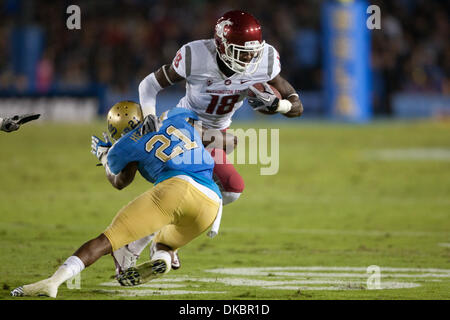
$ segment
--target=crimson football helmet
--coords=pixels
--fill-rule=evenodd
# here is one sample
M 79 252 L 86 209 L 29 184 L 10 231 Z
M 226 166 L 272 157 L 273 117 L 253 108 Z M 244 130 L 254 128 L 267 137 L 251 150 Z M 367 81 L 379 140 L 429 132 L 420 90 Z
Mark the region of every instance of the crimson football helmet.
M 262 39 L 261 27 L 258 21 L 251 15 L 245 12 L 237 10 L 233 10 L 226 13 L 219 18 L 215 26 L 215 33 L 214 35 L 217 53 L 222 61 L 232 70 L 239 74 L 246 73 L 254 73 L 262 59 L 265 42 Z

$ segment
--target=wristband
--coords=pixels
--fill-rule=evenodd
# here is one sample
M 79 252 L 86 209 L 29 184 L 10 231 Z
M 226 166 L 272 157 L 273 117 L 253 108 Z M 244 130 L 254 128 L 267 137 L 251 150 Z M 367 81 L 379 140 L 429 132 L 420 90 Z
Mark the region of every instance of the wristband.
M 292 104 L 289 100 L 285 99 L 279 101 L 277 110 L 275 111 L 284 114 L 290 111 L 291 110 Z
M 170 78 L 168 76 L 167 71 L 166 73 L 165 66 L 167 65 L 163 65 L 162 68 L 162 70 L 166 79 L 169 83 L 171 85 L 175 84 L 170 80 Z
M 104 164 L 104 166 L 106 173 L 107 176 L 117 176 L 113 173 L 112 173 L 107 162 Z
M 107 166 L 107 152 L 103 154 L 100 159 L 101 164 L 105 167 Z

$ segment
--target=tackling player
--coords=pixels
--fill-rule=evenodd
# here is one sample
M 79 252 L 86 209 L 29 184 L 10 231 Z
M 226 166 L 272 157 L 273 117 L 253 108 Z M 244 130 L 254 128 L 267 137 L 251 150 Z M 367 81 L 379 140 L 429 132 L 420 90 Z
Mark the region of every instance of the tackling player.
M 226 13 L 219 18 L 215 26 L 214 38 L 189 42 L 179 49 L 170 65 L 164 65 L 143 79 L 139 86 L 140 102 L 144 117 L 156 114 L 156 96 L 161 90 L 181 81 L 186 80 L 186 93 L 176 106 L 194 111 L 207 129 L 211 128 L 225 131 L 230 125 L 233 114 L 241 107 L 249 89 L 256 95 L 249 100 L 249 104 L 255 109 L 265 114 L 280 113 L 287 117 L 298 117 L 303 113 L 303 107 L 295 89 L 280 75 L 281 67 L 279 54 L 275 48 L 263 40 L 261 26 L 253 16 L 243 11 L 234 10 Z M 215 161 L 214 176 L 222 192 L 224 205 L 237 201 L 244 189 L 244 180 L 227 158 L 224 149 L 207 147 Z M 280 92 L 282 99 L 277 98 L 269 86 L 265 86 L 267 92 L 260 92 L 251 86 L 257 83 L 267 83 L 273 86 Z M 140 253 L 151 238 L 132 244 L 140 247 L 136 250 Z
M 221 214 L 221 193 L 212 178 L 214 161 L 202 144 L 201 138 L 194 128 L 194 121 L 199 118 L 192 111 L 178 108 L 172 109 L 160 127 L 157 119 L 153 116 L 153 131 L 145 134 L 141 133 L 141 121 L 139 104 L 124 102 L 115 105 L 109 115 L 115 119 L 108 118 L 109 130 L 113 139 L 119 139 L 113 144 L 93 136 L 93 151 L 104 167 L 109 181 L 116 189 L 121 189 L 129 185 L 133 180 L 137 171 L 147 180 L 156 186 L 141 195 L 120 210 L 107 229 L 96 238 L 85 243 L 49 278 L 35 283 L 19 287 L 11 291 L 12 296 L 35 296 L 44 295 L 56 298 L 59 285 L 76 275 L 104 255 L 111 253 L 129 243 L 156 232 L 154 241 L 157 245 L 151 261 L 125 273 L 126 280 L 136 284 L 166 273 L 171 269 L 172 257 L 170 252 L 188 243 L 212 226 L 209 236 L 217 235 Z

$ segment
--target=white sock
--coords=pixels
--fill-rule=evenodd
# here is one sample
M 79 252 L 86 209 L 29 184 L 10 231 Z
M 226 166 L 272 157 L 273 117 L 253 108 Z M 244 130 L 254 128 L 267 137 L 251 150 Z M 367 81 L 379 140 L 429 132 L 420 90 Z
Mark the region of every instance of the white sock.
M 128 249 L 133 253 L 137 255 L 140 255 L 141 253 L 150 242 L 154 236 L 154 234 L 152 234 L 150 235 L 145 237 L 128 244 Z
M 81 272 L 85 267 L 84 263 L 76 256 L 71 256 L 65 261 L 53 275 L 51 278 L 53 282 L 55 282 L 58 286 Z

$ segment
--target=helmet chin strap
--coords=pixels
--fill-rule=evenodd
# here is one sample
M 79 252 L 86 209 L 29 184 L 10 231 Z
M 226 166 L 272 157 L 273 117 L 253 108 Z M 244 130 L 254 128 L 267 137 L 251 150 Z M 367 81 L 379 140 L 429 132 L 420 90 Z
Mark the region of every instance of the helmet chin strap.
M 219 66 L 220 71 L 227 77 L 231 77 L 232 75 L 236 73 L 222 57 L 222 56 L 218 50 L 216 50 L 217 58 L 216 60 Z
M 231 69 L 237 73 L 242 74 L 246 73 L 247 68 L 246 66 L 242 66 L 238 63 L 240 62 L 232 61 L 231 60 L 231 65 L 234 67 Z

